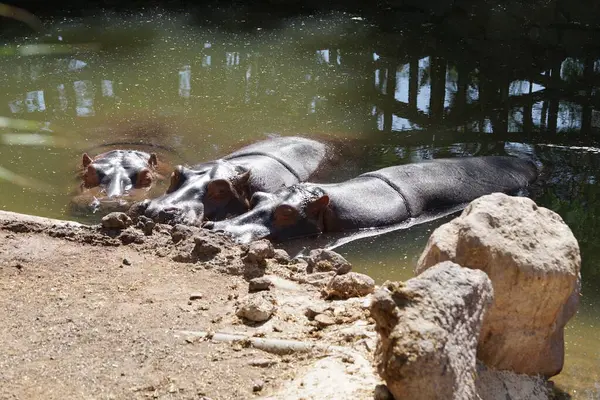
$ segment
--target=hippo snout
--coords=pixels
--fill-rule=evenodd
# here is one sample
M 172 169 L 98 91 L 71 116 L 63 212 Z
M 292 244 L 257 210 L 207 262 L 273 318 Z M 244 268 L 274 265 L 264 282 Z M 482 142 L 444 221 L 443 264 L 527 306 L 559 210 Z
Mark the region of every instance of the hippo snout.
M 200 207 L 192 205 L 181 205 L 165 204 L 151 200 L 146 206 L 144 213 L 145 216 L 150 218 L 159 223 L 172 224 L 184 224 L 197 226 L 201 225 L 203 217 L 203 211 Z
M 242 244 L 246 244 L 262 238 L 268 238 L 270 233 L 268 228 L 262 225 L 253 223 L 239 224 L 230 223 L 229 221 L 220 221 L 214 222 L 210 221 L 205 224 L 204 227 L 215 232 L 221 232 L 226 234 L 231 237 L 237 242 Z

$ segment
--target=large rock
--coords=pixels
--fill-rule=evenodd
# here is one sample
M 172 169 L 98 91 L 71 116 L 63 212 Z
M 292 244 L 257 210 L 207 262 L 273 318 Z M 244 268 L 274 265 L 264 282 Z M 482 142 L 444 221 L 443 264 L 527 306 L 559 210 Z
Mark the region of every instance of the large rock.
M 563 327 L 576 311 L 579 300 L 580 254 L 578 244 L 570 229 L 556 213 L 538 206 L 530 199 L 495 193 L 475 200 L 457 218 L 434 231 L 416 267 L 416 272 L 421 273 L 439 262 L 450 260 L 466 267 L 485 271 L 491 279 L 495 294 L 494 303 L 485 317 L 478 348 L 478 357 L 487 365 L 494 368 L 532 375 L 539 374 L 549 377 L 559 373 L 563 367 L 564 351 Z
M 405 283 L 387 283 L 375 293 L 371 308 L 371 314 L 376 322 L 376 329 L 380 336 L 376 352 L 377 369 L 396 399 L 472 399 L 476 396 L 475 378 L 476 374 L 476 352 L 478 336 L 485 311 L 493 297 L 492 284 L 484 272 L 463 268 L 451 262 L 444 262 Z

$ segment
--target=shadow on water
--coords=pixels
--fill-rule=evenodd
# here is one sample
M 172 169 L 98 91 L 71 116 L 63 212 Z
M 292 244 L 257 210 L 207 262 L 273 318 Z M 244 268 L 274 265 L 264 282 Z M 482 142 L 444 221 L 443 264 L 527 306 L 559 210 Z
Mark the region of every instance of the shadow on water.
M 217 157 L 243 143 L 272 135 L 302 134 L 332 139 L 351 149 L 331 180 L 342 180 L 370 170 L 432 158 L 508 154 L 531 158 L 544 168 L 541 181 L 528 194 L 540 204 L 559 213 L 578 238 L 582 254 L 583 297 L 580 315 L 567 328 L 567 365 L 557 380 L 575 398 L 596 398 L 600 392 L 600 343 L 598 338 L 600 293 L 600 182 L 600 45 L 600 5 L 590 2 L 546 1 L 533 3 L 466 1 L 451 2 L 429 1 L 369 4 L 333 2 L 336 12 L 324 9 L 321 2 L 239 2 L 195 7 L 184 1 L 162 3 L 163 9 L 156 9 L 157 2 L 104 2 L 114 9 L 98 12 L 99 1 L 82 9 L 79 2 L 66 1 L 60 12 L 27 0 L 18 3 L 41 17 L 46 31 L 36 36 L 17 22 L 0 24 L 0 87 L 0 118 L 33 122 L 29 124 L 0 124 L 0 208 L 60 218 L 69 217 L 66 210 L 73 173 L 82 151 L 122 139 L 127 127 L 147 124 L 161 128 L 137 131 L 135 140 L 172 149 L 190 164 Z M 449 217 L 336 246 L 359 269 L 381 280 L 408 278 L 429 234 Z M 41 182 L 54 188 L 50 192 L 31 189 Z

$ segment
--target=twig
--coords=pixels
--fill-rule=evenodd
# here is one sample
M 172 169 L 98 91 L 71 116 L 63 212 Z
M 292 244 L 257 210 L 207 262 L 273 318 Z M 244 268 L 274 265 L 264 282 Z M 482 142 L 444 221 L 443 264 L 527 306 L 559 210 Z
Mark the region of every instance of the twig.
M 347 353 L 349 349 L 340 346 L 317 344 L 318 343 L 291 340 L 262 338 L 238 334 L 222 333 L 214 333 L 202 331 L 179 331 L 178 333 L 189 336 L 208 339 L 220 342 L 227 342 L 246 341 L 256 348 L 271 353 L 281 355 L 295 353 L 303 353 L 315 351 L 331 351 Z

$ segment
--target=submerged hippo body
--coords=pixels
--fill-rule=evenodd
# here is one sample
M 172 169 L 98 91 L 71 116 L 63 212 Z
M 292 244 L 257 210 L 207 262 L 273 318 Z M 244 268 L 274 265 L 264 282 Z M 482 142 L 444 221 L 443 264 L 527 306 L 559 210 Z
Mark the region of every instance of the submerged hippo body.
M 344 182 L 333 184 L 304 183 L 281 189 L 273 194 L 256 193 L 251 200 L 252 210 L 233 219 L 207 224 L 207 228 L 227 232 L 243 243 L 265 237 L 277 241 L 329 232 L 336 232 L 393 225 L 428 212 L 467 203 L 480 196 L 494 192 L 513 192 L 528 185 L 537 178 L 537 169 L 533 163 L 513 157 L 490 156 L 468 158 L 444 159 L 391 167 L 364 174 Z
M 301 137 L 282 137 L 258 142 L 245 147 L 219 160 L 203 163 L 189 168 L 177 166 L 171 177 L 171 184 L 165 195 L 140 204 L 131 212 L 141 214 L 163 223 L 180 223 L 192 225 L 200 225 L 204 219 L 215 221 L 245 213 L 249 208 L 249 200 L 253 193 L 258 191 L 271 193 L 283 187 L 306 181 L 317 171 L 327 158 L 329 150 L 325 144 Z
M 78 175 L 79 184 L 76 193 L 71 199 L 70 210 L 75 213 L 94 213 L 99 210 L 104 213 L 112 211 L 126 211 L 132 203 L 152 196 L 152 191 L 157 187 L 157 183 L 165 180 L 165 174 L 169 172 L 171 167 L 158 158 L 156 154 L 137 150 L 121 149 L 116 149 L 98 155 L 92 158 L 85 152 L 82 157 L 81 169 Z

